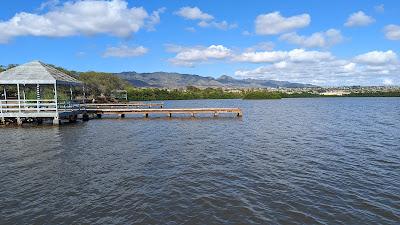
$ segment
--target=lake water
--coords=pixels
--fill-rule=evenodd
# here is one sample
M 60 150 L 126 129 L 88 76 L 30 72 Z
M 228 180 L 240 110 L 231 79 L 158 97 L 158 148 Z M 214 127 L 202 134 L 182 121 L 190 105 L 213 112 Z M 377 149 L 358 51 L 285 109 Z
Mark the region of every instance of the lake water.
M 322 98 L 318 99 L 293 99 L 252 101 L 232 100 L 166 101 L 166 107 L 241 107 L 244 113 L 243 118 L 225 118 L 169 119 L 107 118 L 57 127 L 50 126 L 28 127 L 23 128 L 11 127 L 0 128 L 0 224 L 344 224 L 400 224 L 400 98 Z

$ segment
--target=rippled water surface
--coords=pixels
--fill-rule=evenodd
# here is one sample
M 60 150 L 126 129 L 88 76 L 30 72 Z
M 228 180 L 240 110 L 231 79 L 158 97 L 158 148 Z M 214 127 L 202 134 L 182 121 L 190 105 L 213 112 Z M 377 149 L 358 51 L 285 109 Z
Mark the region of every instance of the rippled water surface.
M 400 224 L 400 98 L 326 98 L 321 99 L 293 99 L 257 101 L 225 100 L 176 101 L 166 102 L 166 107 L 241 107 L 245 113 L 243 118 L 216 118 L 176 119 L 108 118 L 58 127 L 46 126 L 18 128 L 14 127 L 0 128 L 0 224 L 278 224 L 320 224 Z

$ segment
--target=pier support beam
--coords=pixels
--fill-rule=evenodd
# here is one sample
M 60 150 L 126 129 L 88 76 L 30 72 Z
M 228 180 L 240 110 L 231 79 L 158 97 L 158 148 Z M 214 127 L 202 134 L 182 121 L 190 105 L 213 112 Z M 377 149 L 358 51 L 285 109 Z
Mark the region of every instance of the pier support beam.
M 125 118 L 125 114 L 120 114 L 120 118 Z
M 148 118 L 149 116 L 149 114 L 145 114 L 145 118 Z
M 102 114 L 98 114 L 96 115 L 98 119 L 102 118 Z
M 23 125 L 21 124 L 23 123 L 21 118 L 19 117 L 16 118 L 17 122 L 17 125 L 19 126 Z
M 169 113 L 169 117 L 171 118 L 172 117 L 172 113 Z
M 60 121 L 58 117 L 54 117 L 53 121 L 53 125 L 60 125 Z

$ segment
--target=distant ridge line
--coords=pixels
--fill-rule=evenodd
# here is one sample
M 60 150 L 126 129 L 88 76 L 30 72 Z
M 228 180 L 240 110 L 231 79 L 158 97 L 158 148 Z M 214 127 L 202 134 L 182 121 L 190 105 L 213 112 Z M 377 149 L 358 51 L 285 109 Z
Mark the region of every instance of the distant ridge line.
M 317 87 L 310 84 L 295 83 L 284 81 L 268 80 L 246 79 L 241 80 L 225 75 L 218 78 L 206 77 L 194 74 L 187 74 L 164 72 L 142 73 L 133 72 L 127 72 L 115 73 L 113 74 L 127 81 L 137 87 L 171 88 L 184 88 L 188 86 L 193 86 L 203 88 L 209 87 L 218 88 L 277 88 L 281 87 L 288 88 L 296 88 Z

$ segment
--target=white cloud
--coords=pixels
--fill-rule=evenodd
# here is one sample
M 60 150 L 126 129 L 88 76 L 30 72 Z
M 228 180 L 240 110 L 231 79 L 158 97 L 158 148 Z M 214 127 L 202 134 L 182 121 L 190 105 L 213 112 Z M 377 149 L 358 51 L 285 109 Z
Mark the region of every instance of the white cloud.
M 316 32 L 309 36 L 303 36 L 299 35 L 295 32 L 284 34 L 280 36 L 280 40 L 283 40 L 289 42 L 289 43 L 298 45 L 302 47 L 311 48 L 315 47 L 324 48 L 330 47 L 343 41 L 343 37 L 340 31 L 335 29 L 330 29 L 324 32 Z
M 148 51 L 148 49 L 142 46 L 132 47 L 127 46 L 125 45 L 121 45 L 123 46 L 115 47 L 111 47 L 107 49 L 106 50 L 103 54 L 103 57 L 116 57 L 123 58 L 140 56 L 146 54 Z
M 164 13 L 166 9 L 167 8 L 163 7 L 155 11 L 153 11 L 151 15 L 150 15 L 146 25 L 147 26 L 147 30 L 152 31 L 156 30 L 155 29 L 154 26 L 160 23 L 160 14 Z
M 241 62 L 260 63 L 268 63 L 277 62 L 285 59 L 288 57 L 288 53 L 284 51 L 264 51 L 260 52 L 245 52 L 239 55 L 235 56 L 233 60 L 236 61 Z
M 0 43 L 6 43 L 14 37 L 23 36 L 35 36 L 62 37 L 76 35 L 83 35 L 108 34 L 119 37 L 129 37 L 140 29 L 145 26 L 146 20 L 149 16 L 145 9 L 138 7 L 129 8 L 127 2 L 123 0 L 99 1 L 91 0 L 85 1 L 74 1 L 66 2 L 61 6 L 44 14 L 35 14 L 23 12 L 17 14 L 8 21 L 0 22 Z
M 187 66 L 191 67 L 198 63 L 206 62 L 210 60 L 220 60 L 225 59 L 231 56 L 232 50 L 222 45 L 212 45 L 208 47 L 204 47 L 200 46 L 196 47 L 190 47 L 188 48 L 180 46 L 174 45 L 167 45 L 166 47 L 168 52 L 173 52 L 177 53 L 175 57 L 169 60 L 169 61 L 175 65 L 182 66 Z
M 278 12 L 273 12 L 273 13 L 258 15 L 255 21 L 255 28 L 256 34 L 263 35 L 273 35 L 282 33 L 292 31 L 296 29 L 305 27 L 309 25 L 311 20 L 310 16 L 307 14 L 303 14 L 290 17 L 284 17 Z
M 400 72 L 400 68 L 398 65 L 394 65 L 383 67 L 373 67 L 362 64 L 356 64 L 347 60 L 335 60 L 330 60 L 314 62 L 292 62 L 284 61 L 272 64 L 265 65 L 252 69 L 240 69 L 235 71 L 235 76 L 239 78 L 269 79 L 305 83 L 309 83 L 319 85 L 371 85 L 382 84 L 382 79 L 386 79 L 386 86 L 400 82 L 399 74 Z
M 384 31 L 386 38 L 390 40 L 400 40 L 400 26 L 392 24 L 390 25 L 385 26 Z
M 52 9 L 58 5 L 59 5 L 60 1 L 58 0 L 48 0 L 42 3 L 41 4 L 39 8 L 39 10 Z
M 214 18 L 212 15 L 202 12 L 198 7 L 182 7 L 176 12 L 174 13 L 186 19 L 193 20 L 203 20 L 203 21 L 215 19 Z
M 382 83 L 385 85 L 389 85 L 388 86 L 395 84 L 394 83 L 392 79 L 384 78 Z
M 250 52 L 245 52 L 241 54 L 234 56 L 232 60 L 240 62 L 259 63 L 270 63 L 279 62 L 285 60 L 293 62 L 312 62 L 324 60 L 329 60 L 333 58 L 330 52 L 310 51 L 306 51 L 303 49 L 294 49 L 290 51 L 272 51 Z
M 239 26 L 236 24 L 230 24 L 226 21 L 219 22 L 213 21 L 209 22 L 205 21 L 200 21 L 198 24 L 198 26 L 205 28 L 208 27 L 213 27 L 221 30 L 225 30 L 237 28 Z
M 383 65 L 387 64 L 396 63 L 398 62 L 397 55 L 396 53 L 391 50 L 389 50 L 385 52 L 381 51 L 373 51 L 363 54 L 354 57 L 354 61 L 365 64 L 370 65 Z
M 384 4 L 379 4 L 381 5 L 376 5 L 374 8 L 376 12 L 381 13 L 383 13 L 385 10 Z
M 215 17 L 202 11 L 197 7 L 183 7 L 178 10 L 175 14 L 189 20 L 201 20 L 196 24 L 200 27 L 205 28 L 216 28 L 222 30 L 227 30 L 236 28 L 239 26 L 236 24 L 231 24 L 224 20 L 224 21 L 219 22 L 213 19 Z
M 351 72 L 355 71 L 356 67 L 356 64 L 354 63 L 349 63 L 344 65 L 343 66 L 343 70 L 346 72 Z
M 270 51 L 274 49 L 275 45 L 273 42 L 261 42 L 253 46 L 246 48 L 245 52 L 252 52 L 261 50 L 262 51 Z
M 366 15 L 363 11 L 358 11 L 358 12 L 351 14 L 344 25 L 348 27 L 361 26 L 366 26 L 376 21 L 375 20 L 375 19 L 370 16 Z

